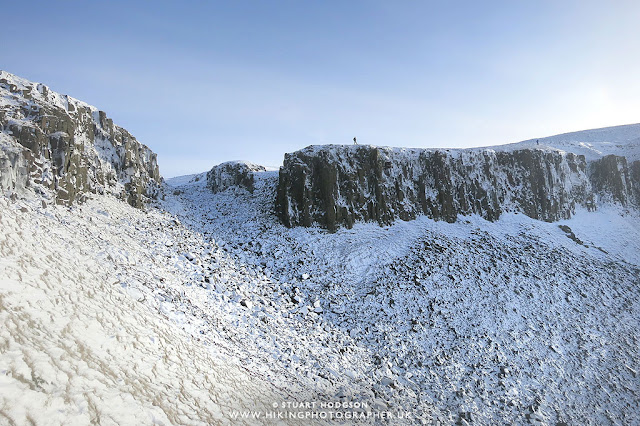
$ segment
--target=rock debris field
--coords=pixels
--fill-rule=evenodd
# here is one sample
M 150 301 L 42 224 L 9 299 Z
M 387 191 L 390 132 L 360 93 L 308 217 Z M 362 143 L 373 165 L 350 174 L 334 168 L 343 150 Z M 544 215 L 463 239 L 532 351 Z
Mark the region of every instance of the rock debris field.
M 272 214 L 277 172 L 256 172 L 253 193 L 233 186 L 214 194 L 206 187 L 204 174 L 174 180 L 164 187 L 164 199 L 140 211 L 109 195 L 97 195 L 83 204 L 70 207 L 56 206 L 36 197 L 0 198 L 0 422 L 10 424 L 211 424 L 302 423 L 300 419 L 265 418 L 277 403 L 314 401 L 356 401 L 370 411 L 393 413 L 396 418 L 321 419 L 317 422 L 415 424 L 636 424 L 639 419 L 640 223 L 636 213 L 612 206 L 593 212 L 578 210 L 572 219 L 550 224 L 518 214 L 506 214 L 493 223 L 476 216 L 463 216 L 454 224 L 423 218 L 382 227 L 370 222 L 332 233 L 319 228 L 285 228 Z M 234 417 L 236 412 L 261 412 L 258 418 Z

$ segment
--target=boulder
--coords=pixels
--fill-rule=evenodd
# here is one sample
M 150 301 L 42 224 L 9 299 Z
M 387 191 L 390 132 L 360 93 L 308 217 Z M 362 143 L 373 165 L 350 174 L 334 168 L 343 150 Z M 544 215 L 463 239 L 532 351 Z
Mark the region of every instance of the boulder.
M 207 186 L 215 193 L 223 191 L 229 188 L 241 188 L 253 193 L 255 186 L 255 182 L 254 173 L 266 171 L 265 167 L 248 162 L 236 161 L 222 163 L 215 166 L 207 173 Z

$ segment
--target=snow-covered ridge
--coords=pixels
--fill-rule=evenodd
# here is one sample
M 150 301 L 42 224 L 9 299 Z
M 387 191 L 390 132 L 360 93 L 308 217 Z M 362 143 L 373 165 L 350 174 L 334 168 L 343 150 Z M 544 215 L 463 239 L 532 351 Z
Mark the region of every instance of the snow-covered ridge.
M 537 148 L 525 145 L 465 150 L 413 149 L 347 145 L 311 146 L 285 156 L 284 164 L 280 171 L 276 208 L 281 221 L 288 226 L 319 224 L 332 230 L 341 225 L 351 228 L 356 221 L 374 221 L 386 225 L 397 219 L 409 220 L 421 215 L 453 222 L 460 215 L 478 214 L 489 220 L 496 220 L 504 212 L 521 212 L 532 218 L 550 221 L 570 218 L 578 205 L 594 210 L 601 201 L 615 202 L 626 206 L 640 204 L 640 160 L 629 164 L 624 156 L 608 155 L 588 163 L 584 155 L 534 143 Z
M 532 139 L 516 143 L 490 147 L 496 150 L 506 151 L 522 149 L 560 150 L 585 156 L 587 162 L 595 161 L 609 155 L 624 156 L 630 163 L 640 160 L 640 124 L 625 125 L 571 132 L 547 137 Z
M 84 197 L 86 193 L 112 193 L 139 208 L 149 196 L 153 196 L 161 179 L 155 154 L 146 146 L 140 143 L 126 130 L 114 124 L 103 111 L 69 96 L 56 93 L 41 83 L 34 83 L 4 71 L 0 71 L 0 132 L 2 143 L 0 147 L 0 191 L 18 192 L 31 185 L 41 192 L 49 194 L 56 202 L 71 203 Z

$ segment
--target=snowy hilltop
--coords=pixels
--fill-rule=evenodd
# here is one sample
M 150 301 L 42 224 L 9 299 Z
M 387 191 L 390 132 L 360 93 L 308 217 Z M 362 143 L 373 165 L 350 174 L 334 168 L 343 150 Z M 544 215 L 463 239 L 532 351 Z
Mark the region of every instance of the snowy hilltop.
M 637 209 L 639 125 L 593 130 L 498 147 L 463 150 L 427 150 L 357 146 L 310 147 L 287 155 L 280 171 L 244 162 L 228 162 L 213 167 L 209 172 L 160 181 L 153 153 L 94 108 L 3 72 L 0 118 L 0 377 L 0 423 L 57 425 L 82 424 L 156 425 L 267 424 L 544 424 L 563 425 L 638 424 L 640 420 L 640 214 Z
M 71 97 L 54 92 L 43 84 L 31 82 L 4 71 L 0 72 L 0 191 L 20 191 L 29 185 L 50 194 L 55 202 L 70 204 L 90 193 L 112 193 L 140 208 L 148 197 L 153 197 L 161 179 L 158 168 L 156 154 L 139 142 L 124 129 L 114 124 L 103 111 Z
M 573 132 L 547 137 L 528 140 L 516 143 L 492 147 L 494 150 L 509 151 L 520 149 L 539 149 L 572 152 L 578 155 L 584 155 L 588 162 L 595 161 L 610 155 L 623 156 L 630 163 L 640 160 L 640 124 L 632 124 Z

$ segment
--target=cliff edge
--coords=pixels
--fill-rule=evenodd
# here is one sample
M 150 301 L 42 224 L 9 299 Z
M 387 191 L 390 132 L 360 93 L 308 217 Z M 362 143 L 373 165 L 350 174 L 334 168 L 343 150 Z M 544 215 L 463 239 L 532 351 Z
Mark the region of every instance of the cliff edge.
M 83 200 L 87 193 L 112 193 L 135 207 L 142 207 L 147 199 L 156 196 L 161 177 L 159 171 L 156 154 L 135 139 L 129 132 L 113 123 L 103 111 L 71 97 L 54 92 L 43 84 L 31 82 L 4 71 L 0 71 L 0 191 L 13 193 L 31 187 L 41 192 L 50 194 L 56 203 L 69 204 Z
M 460 215 L 477 214 L 491 221 L 497 220 L 503 212 L 520 212 L 532 218 L 551 222 L 571 217 L 578 205 L 593 210 L 601 202 L 612 202 L 627 206 L 640 206 L 640 160 L 629 164 L 624 156 L 608 155 L 587 163 L 586 156 L 547 147 L 527 148 L 516 146 L 511 150 L 483 149 L 458 150 L 393 148 L 357 145 L 327 145 L 309 147 L 287 155 L 280 170 L 275 211 L 286 226 L 310 226 L 317 224 L 332 231 L 341 226 L 351 228 L 355 222 L 372 221 L 385 225 L 397 219 L 410 220 L 420 215 L 452 222 Z

